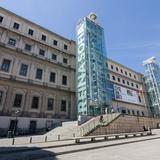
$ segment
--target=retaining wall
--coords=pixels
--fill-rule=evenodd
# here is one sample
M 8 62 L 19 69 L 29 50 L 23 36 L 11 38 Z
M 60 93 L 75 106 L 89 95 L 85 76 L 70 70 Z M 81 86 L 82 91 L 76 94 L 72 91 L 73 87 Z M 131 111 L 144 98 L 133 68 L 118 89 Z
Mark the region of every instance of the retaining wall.
M 153 118 L 147 117 L 135 116 L 125 115 L 121 115 L 116 119 L 106 126 L 101 125 L 96 128 L 90 133 L 87 135 L 102 135 L 109 134 L 122 133 L 143 131 L 145 125 L 145 128 L 149 128 L 148 127 L 153 129 L 154 128 L 159 128 L 160 120 L 160 118 Z

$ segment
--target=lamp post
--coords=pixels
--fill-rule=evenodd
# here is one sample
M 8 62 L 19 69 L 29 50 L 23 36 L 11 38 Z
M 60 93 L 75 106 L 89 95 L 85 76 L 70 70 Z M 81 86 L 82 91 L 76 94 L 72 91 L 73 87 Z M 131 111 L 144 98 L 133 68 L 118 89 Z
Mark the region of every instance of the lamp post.
M 17 126 L 17 121 L 18 113 L 20 113 L 20 110 L 16 110 L 15 112 L 15 116 L 16 116 L 14 125 L 13 134 L 13 138 L 16 134 Z

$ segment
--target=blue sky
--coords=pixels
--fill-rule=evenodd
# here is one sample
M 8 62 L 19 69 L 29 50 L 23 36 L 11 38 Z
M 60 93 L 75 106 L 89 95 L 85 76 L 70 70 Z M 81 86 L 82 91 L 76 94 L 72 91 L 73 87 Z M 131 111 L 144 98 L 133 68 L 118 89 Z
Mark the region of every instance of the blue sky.
M 75 28 L 79 18 L 87 15 L 93 11 L 97 13 L 98 18 L 98 22 L 102 25 L 105 30 L 105 34 L 107 54 L 108 57 L 138 71 L 143 72 L 142 61 L 152 56 L 156 56 L 159 60 L 160 54 L 160 0 L 0 0 L 0 6 L 1 6 L 14 12 L 19 15 L 20 15 L 53 31 L 70 39 L 76 40 L 75 32 Z

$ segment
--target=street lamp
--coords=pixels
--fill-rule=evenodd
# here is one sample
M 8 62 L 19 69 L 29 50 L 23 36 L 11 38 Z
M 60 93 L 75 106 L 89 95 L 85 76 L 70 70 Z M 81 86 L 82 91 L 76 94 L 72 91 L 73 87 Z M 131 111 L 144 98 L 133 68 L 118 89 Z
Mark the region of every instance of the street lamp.
M 16 134 L 17 126 L 17 121 L 18 113 L 20 113 L 20 110 L 16 110 L 15 113 L 16 119 L 15 120 L 13 132 L 13 138 Z

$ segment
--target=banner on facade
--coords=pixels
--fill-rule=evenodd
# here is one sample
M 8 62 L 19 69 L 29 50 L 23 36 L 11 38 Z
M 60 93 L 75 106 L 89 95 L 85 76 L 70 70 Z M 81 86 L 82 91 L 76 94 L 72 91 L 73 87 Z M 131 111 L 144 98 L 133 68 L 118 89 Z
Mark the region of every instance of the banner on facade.
M 142 103 L 139 101 L 138 93 L 136 91 L 126 88 L 116 85 L 114 85 L 114 91 L 115 99 L 131 103 L 140 104 Z

